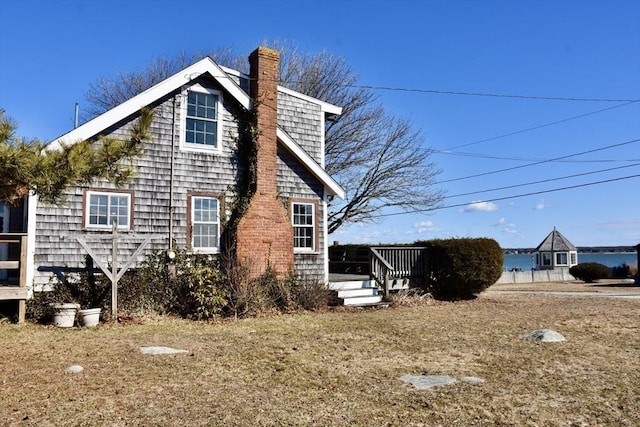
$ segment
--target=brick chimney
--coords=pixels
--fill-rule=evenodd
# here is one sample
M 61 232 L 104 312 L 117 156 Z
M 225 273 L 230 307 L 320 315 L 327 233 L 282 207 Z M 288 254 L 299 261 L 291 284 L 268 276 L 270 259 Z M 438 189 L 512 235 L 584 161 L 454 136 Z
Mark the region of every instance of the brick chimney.
M 250 95 L 253 100 L 257 116 L 258 137 L 257 146 L 256 191 L 251 200 L 247 211 L 239 222 L 237 230 L 237 254 L 239 262 L 248 262 L 254 276 L 262 274 L 268 266 L 274 268 L 280 277 L 292 270 L 294 262 L 293 247 L 293 228 L 286 208 L 278 197 L 277 182 L 277 96 L 279 52 L 260 46 L 249 56 L 250 68 Z

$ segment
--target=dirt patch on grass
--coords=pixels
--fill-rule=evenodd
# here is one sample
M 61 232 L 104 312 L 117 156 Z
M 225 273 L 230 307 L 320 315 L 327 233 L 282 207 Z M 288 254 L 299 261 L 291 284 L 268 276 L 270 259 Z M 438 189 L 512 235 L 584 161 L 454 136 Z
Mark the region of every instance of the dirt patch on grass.
M 8 425 L 387 425 L 640 425 L 640 401 L 636 392 L 640 379 L 640 300 L 633 300 L 492 292 L 473 301 L 436 303 L 377 310 L 351 310 L 210 323 L 202 323 L 173 319 L 147 319 L 141 324 L 68 330 L 32 325 L 0 325 L 2 371 L 0 411 Z M 429 390 L 417 390 L 399 379 L 404 375 L 476 376 L 486 380 L 481 384 L 458 383 Z M 567 338 L 567 342 L 542 344 L 520 339 L 521 334 L 540 328 L 556 329 Z M 140 347 L 159 345 L 189 350 L 186 354 L 155 356 L 141 354 Z M 65 374 L 65 368 L 76 363 L 86 368 L 80 374 Z

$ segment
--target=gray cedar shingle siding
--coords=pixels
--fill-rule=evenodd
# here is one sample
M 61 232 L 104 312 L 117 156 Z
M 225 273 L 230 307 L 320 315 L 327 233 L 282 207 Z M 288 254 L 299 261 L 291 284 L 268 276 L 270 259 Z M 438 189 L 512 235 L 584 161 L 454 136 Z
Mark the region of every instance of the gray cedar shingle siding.
M 321 110 L 319 105 L 311 103 L 305 100 L 283 92 L 279 92 L 278 97 L 278 123 L 317 163 L 321 164 L 322 153 L 323 119 Z
M 119 263 L 123 264 L 137 248 L 144 234 L 161 235 L 165 238 L 152 241 L 138 261 L 153 250 L 167 248 L 169 233 L 169 210 L 170 166 L 172 135 L 175 143 L 174 172 L 174 236 L 177 246 L 183 248 L 187 246 L 187 192 L 192 191 L 204 191 L 223 194 L 227 211 L 233 199 L 238 171 L 233 160 L 237 130 L 237 123 L 233 111 L 237 107 L 231 97 L 223 92 L 223 112 L 222 153 L 206 153 L 183 151 L 179 150 L 182 95 L 177 91 L 159 101 L 155 106 L 155 115 L 151 128 L 153 140 L 146 145 L 142 156 L 136 160 L 137 176 L 131 183 L 118 190 L 133 190 L 133 225 L 131 230 L 118 232 L 122 237 L 119 244 Z M 78 235 L 87 236 L 89 244 L 103 261 L 110 261 L 111 244 L 109 240 L 95 240 L 88 236 L 109 234 L 109 232 L 83 230 L 83 193 L 86 188 L 77 187 L 69 189 L 66 204 L 58 206 L 46 206 L 38 203 L 35 244 L 35 266 L 34 285 L 49 283 L 50 268 L 82 267 L 87 253 L 74 238 Z M 280 92 L 278 103 L 278 122 L 317 162 L 321 162 L 323 114 L 319 106 L 302 99 Z M 278 163 L 278 194 L 285 199 L 308 199 L 318 201 L 317 228 L 323 230 L 323 187 L 285 150 L 280 149 Z M 314 254 L 295 255 L 296 271 L 306 275 L 323 274 L 325 237 L 318 233 L 319 239 Z M 102 134 L 125 139 L 129 138 L 131 124 L 138 119 L 134 116 L 122 121 Z M 215 82 L 202 77 L 192 81 L 203 86 L 221 90 Z M 92 189 L 118 189 L 107 182 L 91 184 Z M 174 124 L 174 97 L 176 101 Z

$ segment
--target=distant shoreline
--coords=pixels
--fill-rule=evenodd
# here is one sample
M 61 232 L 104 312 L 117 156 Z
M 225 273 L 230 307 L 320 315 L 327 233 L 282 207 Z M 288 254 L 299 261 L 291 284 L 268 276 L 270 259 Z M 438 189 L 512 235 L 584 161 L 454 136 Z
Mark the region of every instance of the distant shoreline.
M 580 253 L 635 253 L 636 251 L 635 246 L 605 246 L 583 247 L 578 246 L 576 250 Z M 535 248 L 504 248 L 502 253 L 509 254 L 522 254 L 533 253 L 535 252 Z

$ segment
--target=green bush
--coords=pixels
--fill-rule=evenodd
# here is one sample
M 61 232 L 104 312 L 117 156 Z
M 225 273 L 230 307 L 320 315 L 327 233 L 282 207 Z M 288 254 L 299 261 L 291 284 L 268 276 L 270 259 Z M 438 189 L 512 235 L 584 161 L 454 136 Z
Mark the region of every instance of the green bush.
M 485 238 L 460 238 L 458 239 L 436 240 L 423 242 L 428 248 L 429 276 L 427 280 L 427 287 L 435 298 L 451 300 L 464 299 L 470 299 L 496 282 L 502 274 L 503 262 L 503 252 L 496 240 Z
M 592 283 L 598 280 L 602 279 L 606 279 L 611 277 L 611 269 L 608 267 L 602 264 L 594 262 L 590 262 L 586 263 L 581 263 L 571 267 L 568 272 L 574 277 L 587 283 Z

